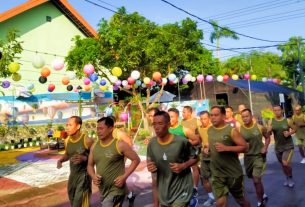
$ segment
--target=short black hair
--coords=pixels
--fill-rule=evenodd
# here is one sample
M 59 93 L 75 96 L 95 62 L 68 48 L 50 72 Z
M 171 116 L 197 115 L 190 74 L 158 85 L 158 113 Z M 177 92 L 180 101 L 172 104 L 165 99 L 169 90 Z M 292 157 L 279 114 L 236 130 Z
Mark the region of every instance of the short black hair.
M 219 109 L 220 113 L 224 115 L 226 114 L 225 107 L 216 105 L 214 106 L 212 106 L 211 109 L 212 110 L 216 108 L 217 109 Z
M 153 115 L 155 116 L 153 117 L 159 116 L 163 116 L 166 122 L 166 123 L 170 123 L 170 118 L 169 114 L 165 111 L 159 111 Z
M 74 119 L 76 124 L 78 124 L 82 126 L 82 118 L 78 116 L 72 116 L 68 119 Z
M 250 109 L 246 108 L 245 110 L 244 108 L 241 112 L 241 113 L 248 112 L 251 114 L 252 114 L 252 111 Z
M 275 104 L 277 105 L 273 105 L 272 108 L 279 107 L 283 110 L 283 107 L 281 105 Z
M 158 112 L 159 111 L 161 111 L 156 107 L 151 107 L 153 108 L 148 108 L 146 112 L 149 113 L 152 111 L 154 111 L 154 114 Z
M 175 108 L 172 108 L 168 109 L 168 112 L 173 112 L 177 114 L 179 117 L 179 110 Z
M 193 108 L 190 106 L 185 106 L 182 108 L 186 109 L 192 113 L 193 112 Z
M 231 111 L 234 111 L 232 106 L 226 106 L 225 109 L 231 109 Z
M 199 114 L 199 116 L 206 114 L 209 116 L 207 117 L 210 117 L 210 113 L 207 111 L 201 111 Z
M 108 127 L 114 127 L 114 122 L 115 122 L 112 117 L 104 117 L 100 118 L 97 122 L 98 123 L 104 122 L 104 124 Z

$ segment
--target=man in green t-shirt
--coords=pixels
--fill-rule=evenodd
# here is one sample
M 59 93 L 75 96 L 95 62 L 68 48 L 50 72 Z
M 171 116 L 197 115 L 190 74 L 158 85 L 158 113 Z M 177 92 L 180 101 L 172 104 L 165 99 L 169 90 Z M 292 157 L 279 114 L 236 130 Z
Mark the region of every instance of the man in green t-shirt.
M 266 202 L 268 198 L 264 191 L 264 187 L 261 178 L 264 172 L 266 164 L 266 156 L 270 142 L 270 134 L 267 130 L 267 128 L 254 122 L 253 119 L 252 113 L 250 109 L 245 109 L 241 111 L 241 117 L 243 122 L 240 127 L 240 133 L 245 139 L 249 146 L 249 150 L 245 153 L 244 158 L 244 163 L 246 171 L 247 177 L 252 178 L 255 189 L 258 201 L 257 207 L 264 207 Z M 262 139 L 264 136 L 265 142 L 263 143 Z
M 240 206 L 245 207 L 250 207 L 249 201 L 245 197 L 244 193 L 243 176 L 242 168 L 240 162 L 238 158 L 238 153 L 242 153 L 248 151 L 248 145 L 244 139 L 236 129 L 229 125 L 225 123 L 225 119 L 226 111 L 224 107 L 216 106 L 212 106 L 210 114 L 212 125 L 208 130 L 208 147 L 204 147 L 204 152 L 210 155 L 211 163 L 210 167 L 212 174 L 212 185 L 217 207 L 225 207 L 227 204 L 227 199 L 228 193 L 231 193 L 235 200 Z
M 305 114 L 302 113 L 302 108 L 300 105 L 296 105 L 294 108 L 294 113 L 292 117 L 293 124 L 294 128 L 296 131 L 296 143 L 298 146 L 301 157 L 302 157 L 301 164 L 305 164 L 305 155 L 304 151 L 305 143 Z
M 284 182 L 284 186 L 287 186 L 293 188 L 295 184 L 292 178 L 292 172 L 291 161 L 294 151 L 294 145 L 291 134 L 292 135 L 296 131 L 292 129 L 294 127 L 291 121 L 284 117 L 282 107 L 279 105 L 274 105 L 273 108 L 274 118 L 268 122 L 268 130 L 273 133 L 275 142 L 275 152 L 278 160 L 281 164 L 284 173 L 286 177 L 286 181 Z
M 97 134 L 99 139 L 91 148 L 88 162 L 88 166 L 87 170 L 92 179 L 94 184 L 98 186 L 101 195 L 102 207 L 121 207 L 122 205 L 127 191 L 126 186 L 126 181 L 129 176 L 136 168 L 141 161 L 136 153 L 127 143 L 120 139 L 116 139 L 113 137 L 114 121 L 111 117 L 103 117 L 97 121 Z M 125 157 L 131 160 L 130 166 L 125 170 Z M 94 165 L 97 169 L 95 171 Z
M 195 151 L 189 141 L 182 137 L 176 135 L 170 134 L 168 130 L 170 126 L 170 118 L 167 112 L 163 111 L 159 111 L 154 115 L 153 124 L 157 136 L 150 140 L 147 150 L 147 167 L 150 172 L 157 174 L 157 182 L 159 201 L 162 207 L 188 207 L 192 194 L 192 176 L 190 166 L 197 162 Z
M 65 144 L 65 153 L 57 162 L 57 168 L 60 169 L 63 162 L 70 160 L 70 172 L 67 189 L 70 203 L 74 207 L 90 207 L 91 185 L 91 180 L 87 172 L 87 162 L 90 148 L 93 143 L 92 139 L 88 138 L 86 134 L 81 132 L 82 120 L 79 116 L 73 116 L 68 119 L 66 126 L 66 130 L 68 137 Z

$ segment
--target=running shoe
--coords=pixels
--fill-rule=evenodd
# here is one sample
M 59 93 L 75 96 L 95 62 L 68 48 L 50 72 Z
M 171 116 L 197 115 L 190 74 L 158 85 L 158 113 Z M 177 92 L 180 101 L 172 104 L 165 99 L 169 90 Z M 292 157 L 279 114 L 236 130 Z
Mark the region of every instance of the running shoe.
M 305 164 L 305 158 L 303 158 L 300 163 L 303 164 Z
M 130 192 L 127 197 L 128 201 L 129 202 L 128 207 L 133 207 L 134 205 L 134 201 L 136 196 L 137 195 L 132 192 Z
M 295 183 L 292 179 L 293 178 L 289 178 L 288 181 L 288 187 L 293 188 L 294 187 Z
M 203 204 L 204 207 L 210 207 L 214 205 L 215 201 L 215 200 L 209 197 Z
M 198 197 L 198 190 L 195 188 L 193 188 L 192 196 L 194 197 Z
M 192 198 L 190 202 L 189 207 L 197 207 L 198 205 L 198 199 L 196 197 L 192 197 Z
M 264 203 L 268 202 L 269 197 L 265 194 L 263 196 L 263 201 Z

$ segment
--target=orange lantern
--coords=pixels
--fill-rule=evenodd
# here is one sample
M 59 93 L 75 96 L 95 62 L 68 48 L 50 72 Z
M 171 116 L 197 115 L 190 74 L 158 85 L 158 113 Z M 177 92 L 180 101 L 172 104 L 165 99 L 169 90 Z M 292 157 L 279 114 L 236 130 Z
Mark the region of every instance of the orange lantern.
M 51 74 L 51 70 L 48 68 L 47 67 L 43 67 L 41 70 L 41 76 L 46 77 L 47 77 Z
M 154 72 L 153 75 L 153 80 L 157 81 L 161 80 L 162 76 L 160 72 Z
M 62 79 L 62 83 L 63 85 L 67 85 L 71 82 L 70 81 L 68 77 L 63 77 Z
M 91 91 L 91 86 L 89 85 L 85 85 L 84 88 L 85 91 Z

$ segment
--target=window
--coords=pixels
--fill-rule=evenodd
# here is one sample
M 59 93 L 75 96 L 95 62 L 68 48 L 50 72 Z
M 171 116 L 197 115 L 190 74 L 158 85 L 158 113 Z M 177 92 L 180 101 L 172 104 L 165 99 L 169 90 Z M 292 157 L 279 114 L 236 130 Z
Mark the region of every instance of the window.
M 46 16 L 46 20 L 47 22 L 51 22 L 52 21 L 52 17 L 50 16 Z

